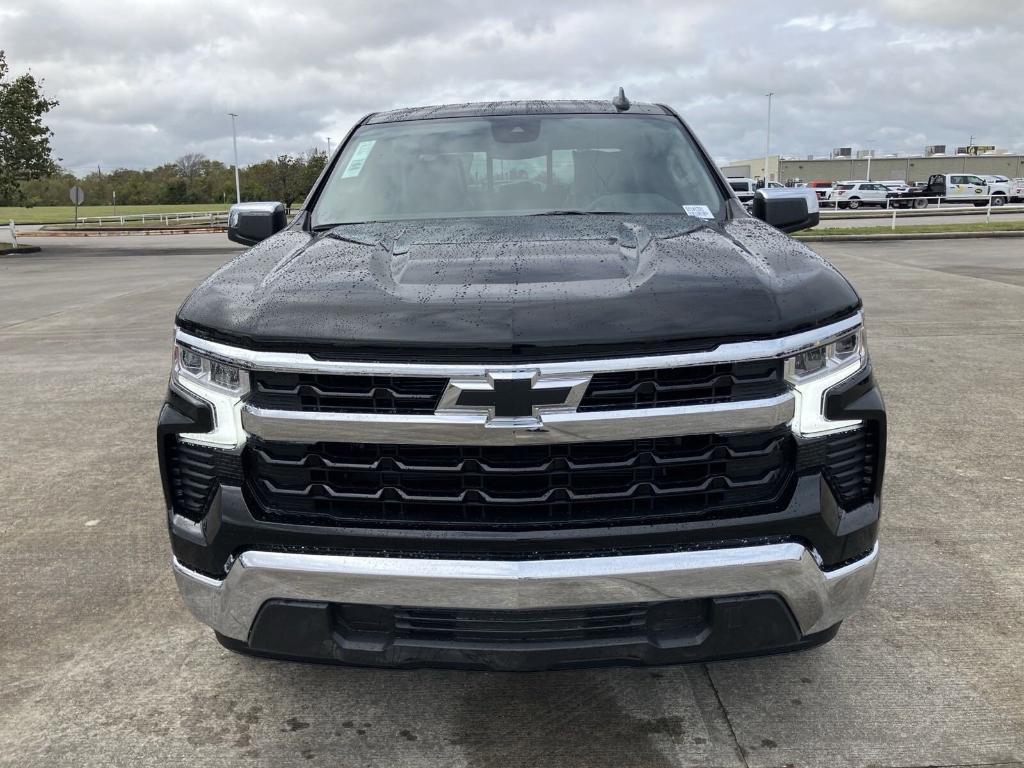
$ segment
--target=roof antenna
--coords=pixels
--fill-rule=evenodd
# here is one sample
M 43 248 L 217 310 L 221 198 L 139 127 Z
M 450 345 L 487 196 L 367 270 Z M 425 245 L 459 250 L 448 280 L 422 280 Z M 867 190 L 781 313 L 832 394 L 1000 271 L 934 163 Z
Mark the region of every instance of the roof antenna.
M 617 95 L 613 98 L 612 103 L 615 108 L 620 112 L 629 110 L 631 105 L 630 101 L 626 98 L 623 87 L 619 87 Z

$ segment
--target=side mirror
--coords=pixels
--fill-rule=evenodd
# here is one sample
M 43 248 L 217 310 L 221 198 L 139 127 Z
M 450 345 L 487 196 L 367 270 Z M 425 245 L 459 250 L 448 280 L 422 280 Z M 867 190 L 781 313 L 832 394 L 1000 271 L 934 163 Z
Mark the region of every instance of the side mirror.
M 234 205 L 230 208 L 228 226 L 228 240 L 245 245 L 253 245 L 266 239 L 285 228 L 287 221 L 285 206 L 278 202 L 253 202 Z
M 784 232 L 789 233 L 816 226 L 819 222 L 819 209 L 818 198 L 814 190 L 806 189 L 762 189 L 757 191 L 754 199 L 752 212 L 754 216 Z

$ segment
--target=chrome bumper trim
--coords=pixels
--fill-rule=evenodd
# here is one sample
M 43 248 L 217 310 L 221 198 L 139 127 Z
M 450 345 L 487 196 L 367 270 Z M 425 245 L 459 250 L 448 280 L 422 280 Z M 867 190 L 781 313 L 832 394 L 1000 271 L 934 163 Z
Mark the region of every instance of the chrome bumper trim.
M 478 609 L 527 609 L 703 598 L 763 592 L 777 593 L 787 602 L 805 636 L 824 630 L 855 612 L 864 601 L 877 567 L 878 545 L 864 558 L 832 571 L 822 571 L 811 551 L 796 542 L 714 550 L 643 555 L 531 561 L 473 561 L 360 557 L 250 551 L 237 558 L 223 582 L 191 571 L 175 559 L 172 564 L 183 600 L 197 618 L 228 637 L 245 641 L 261 606 L 270 599 L 286 599 L 367 604 Z
M 304 443 L 330 441 L 450 445 L 506 445 L 636 439 L 700 434 L 763 431 L 789 422 L 795 414 L 795 398 L 788 392 L 772 398 L 721 404 L 616 411 L 543 413 L 528 426 L 510 426 L 487 421 L 487 414 L 464 411 L 439 411 L 432 415 L 396 415 L 353 413 L 327 413 L 263 409 L 246 405 L 241 413 L 242 426 L 247 433 L 266 440 Z

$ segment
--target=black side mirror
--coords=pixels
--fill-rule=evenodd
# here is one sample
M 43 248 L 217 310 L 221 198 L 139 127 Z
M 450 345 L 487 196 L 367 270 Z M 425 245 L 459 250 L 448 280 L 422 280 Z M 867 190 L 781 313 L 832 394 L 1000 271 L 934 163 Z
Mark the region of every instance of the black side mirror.
M 287 221 L 285 206 L 279 202 L 253 202 L 233 205 L 229 211 L 228 233 L 229 240 L 246 245 L 253 245 L 266 239 L 286 227 Z
M 817 194 L 811 189 L 759 189 L 754 198 L 752 212 L 754 216 L 784 232 L 789 233 L 816 226 L 819 222 L 819 208 Z

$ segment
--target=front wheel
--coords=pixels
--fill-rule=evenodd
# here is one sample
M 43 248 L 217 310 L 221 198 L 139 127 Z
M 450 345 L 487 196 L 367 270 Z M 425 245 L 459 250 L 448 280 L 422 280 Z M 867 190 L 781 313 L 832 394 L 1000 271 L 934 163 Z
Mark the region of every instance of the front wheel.
M 1001 195 L 994 195 L 991 201 L 992 206 L 999 207 L 1003 205 L 1006 201 L 1005 196 Z
M 860 200 L 856 198 L 851 198 L 848 202 L 848 206 L 852 211 L 860 207 Z

